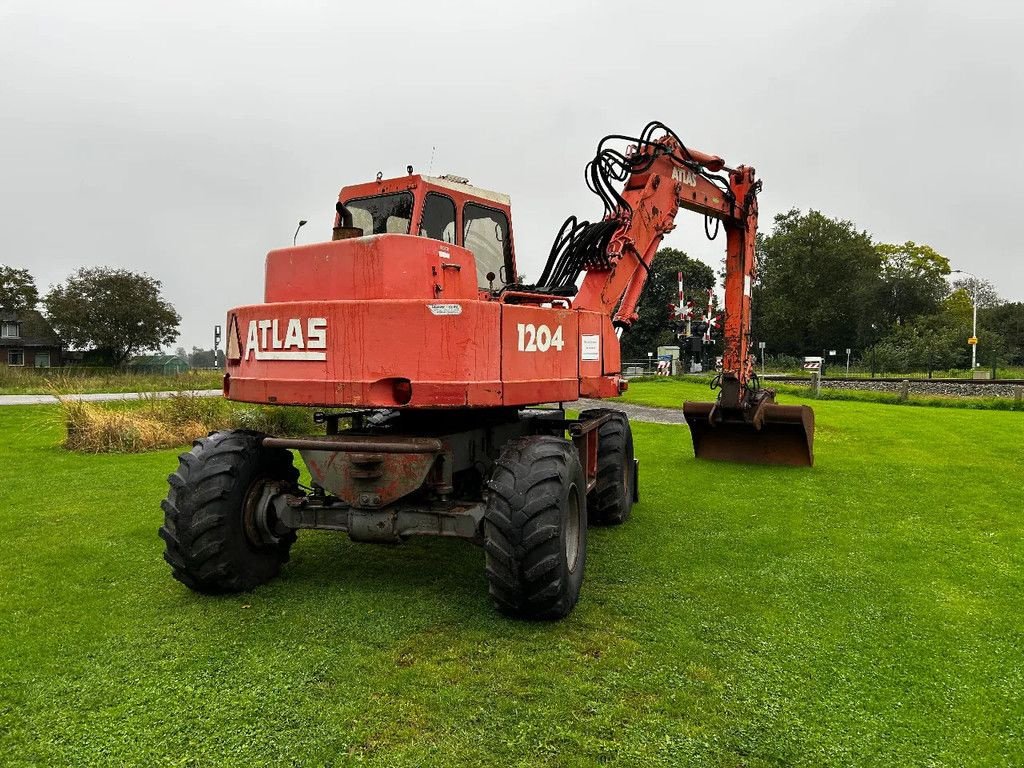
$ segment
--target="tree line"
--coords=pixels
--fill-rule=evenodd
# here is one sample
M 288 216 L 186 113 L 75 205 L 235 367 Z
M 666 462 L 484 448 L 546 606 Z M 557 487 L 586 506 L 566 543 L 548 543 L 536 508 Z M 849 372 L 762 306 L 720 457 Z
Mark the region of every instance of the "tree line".
M 17 312 L 41 308 L 53 328 L 69 348 L 91 351 L 91 360 L 97 364 L 121 367 L 139 353 L 159 350 L 178 339 L 180 316 L 174 308 L 161 294 L 162 282 L 150 276 L 128 270 L 102 267 L 81 268 L 41 297 L 31 273 L 25 269 L 0 265 L 0 309 Z
M 1002 301 L 992 283 L 964 274 L 958 280 L 949 259 L 929 246 L 912 242 L 899 244 L 881 243 L 849 221 L 794 209 L 776 216 L 771 231 L 757 235 L 758 268 L 752 296 L 752 341 L 764 341 L 770 353 L 798 358 L 835 350 L 845 361 L 845 348 L 865 368 L 894 373 L 970 367 L 973 305 L 977 302 L 978 365 L 1024 365 L 1024 303 Z M 677 303 L 677 272 L 683 271 L 686 297 L 696 299 L 698 315 L 705 310 L 700 303 L 717 281 L 712 269 L 677 250 L 667 248 L 659 251 L 638 309 L 639 319 L 622 338 L 622 360 L 641 360 L 660 345 L 679 344 L 680 323 L 673 317 L 671 305 Z M 712 339 L 720 350 L 717 330 Z
M 821 354 L 823 350 L 850 348 L 863 366 L 893 372 L 970 367 L 973 306 L 977 304 L 978 365 L 1024 365 L 1024 304 L 1001 301 L 992 283 L 967 274 L 950 282 L 955 273 L 948 258 L 927 245 L 910 242 L 899 244 L 880 243 L 848 220 L 832 218 L 813 210 L 804 213 L 795 209 L 775 216 L 772 232 L 759 235 L 757 243 L 758 274 L 753 293 L 752 333 L 776 352 L 798 356 Z
M 969 367 L 973 306 L 977 303 L 978 363 L 983 366 L 1024 365 L 1024 303 L 1002 301 L 991 283 L 967 275 L 949 282 L 954 273 L 949 260 L 929 246 L 912 242 L 897 244 L 881 243 L 849 221 L 794 209 L 776 216 L 771 231 L 757 235 L 758 275 L 753 287 L 752 340 L 765 342 L 771 354 L 797 357 L 850 348 L 863 366 L 891 372 Z M 141 352 L 160 350 L 177 339 L 180 316 L 161 294 L 161 282 L 148 275 L 115 268 L 82 268 L 41 296 L 29 271 L 0 264 L 0 309 L 16 311 L 41 307 L 56 331 L 69 347 L 94 351 L 98 363 L 120 366 Z M 666 248 L 658 252 L 638 307 L 639 319 L 622 338 L 622 360 L 643 360 L 660 345 L 678 344 L 681 325 L 673 310 L 678 301 L 677 274 L 682 271 L 686 297 L 694 301 L 697 324 L 720 277 L 709 266 L 676 249 Z M 214 355 L 195 348 L 188 356 L 204 363 Z M 717 345 L 720 329 L 712 329 L 712 339 Z

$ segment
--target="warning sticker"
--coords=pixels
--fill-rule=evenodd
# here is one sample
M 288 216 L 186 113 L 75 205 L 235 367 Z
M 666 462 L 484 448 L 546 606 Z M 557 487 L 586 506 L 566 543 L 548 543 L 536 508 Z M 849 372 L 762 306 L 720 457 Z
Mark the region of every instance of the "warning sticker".
M 580 347 L 581 351 L 581 361 L 600 361 L 600 335 L 596 334 L 582 334 Z
M 431 313 L 437 316 L 443 316 L 460 315 L 462 312 L 462 308 L 460 304 L 454 303 L 442 303 L 440 304 L 428 304 L 428 307 Z

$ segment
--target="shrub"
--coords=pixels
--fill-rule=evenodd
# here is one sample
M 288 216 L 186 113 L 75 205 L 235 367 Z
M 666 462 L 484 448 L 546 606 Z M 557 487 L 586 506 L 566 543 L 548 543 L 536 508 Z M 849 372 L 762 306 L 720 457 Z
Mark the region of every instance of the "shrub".
M 229 429 L 246 429 L 284 436 L 311 434 L 314 429 L 311 410 L 298 407 L 239 405 L 217 397 L 202 397 L 189 392 L 179 392 L 165 398 L 148 395 L 135 402 L 91 403 L 60 397 L 60 412 L 67 432 L 63 447 L 69 450 L 88 452 L 139 452 L 185 445 L 214 431 Z

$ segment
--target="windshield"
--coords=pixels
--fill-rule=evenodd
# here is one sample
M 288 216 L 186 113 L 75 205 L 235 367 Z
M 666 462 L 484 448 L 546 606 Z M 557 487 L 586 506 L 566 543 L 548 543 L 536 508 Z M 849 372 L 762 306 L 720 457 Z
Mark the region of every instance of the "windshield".
M 352 215 L 352 226 L 362 229 L 364 236 L 378 234 L 409 234 L 414 200 L 412 192 L 401 192 L 391 194 L 355 199 L 344 203 Z

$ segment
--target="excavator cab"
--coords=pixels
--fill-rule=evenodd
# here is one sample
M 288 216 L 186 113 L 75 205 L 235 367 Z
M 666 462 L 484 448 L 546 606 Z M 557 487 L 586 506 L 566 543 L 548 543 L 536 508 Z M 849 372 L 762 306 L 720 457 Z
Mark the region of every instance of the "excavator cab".
M 507 195 L 472 186 L 466 178 L 450 175 L 435 177 L 410 174 L 408 176 L 349 186 L 342 189 L 337 204 L 333 240 L 388 234 L 413 235 L 467 248 L 473 255 L 476 265 L 478 288 L 483 292 L 493 293 L 516 281 L 516 275 L 511 226 L 510 200 Z

